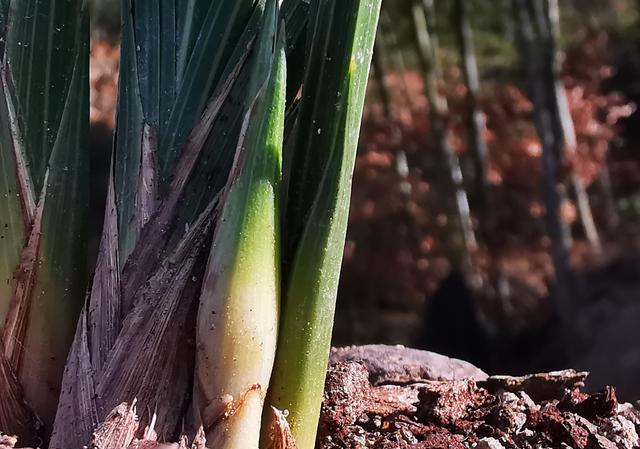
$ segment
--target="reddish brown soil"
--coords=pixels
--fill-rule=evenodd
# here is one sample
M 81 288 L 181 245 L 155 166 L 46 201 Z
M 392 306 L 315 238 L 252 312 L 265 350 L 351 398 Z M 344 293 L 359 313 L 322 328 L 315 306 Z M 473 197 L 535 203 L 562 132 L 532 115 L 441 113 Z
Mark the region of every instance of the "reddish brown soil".
M 336 361 L 329 369 L 320 425 L 319 449 L 381 449 L 404 448 L 426 449 L 455 448 L 497 449 L 560 448 L 595 449 L 630 449 L 639 446 L 640 412 L 631 405 L 618 403 L 614 389 L 609 387 L 596 394 L 588 395 L 581 391 L 587 374 L 569 371 L 520 377 L 491 377 L 484 380 L 456 379 L 452 372 L 445 369 L 436 374 L 438 378 L 450 380 L 417 380 L 408 376 L 406 384 L 396 376 L 395 384 L 371 382 L 380 376 L 379 370 L 371 372 L 369 362 L 351 361 Z

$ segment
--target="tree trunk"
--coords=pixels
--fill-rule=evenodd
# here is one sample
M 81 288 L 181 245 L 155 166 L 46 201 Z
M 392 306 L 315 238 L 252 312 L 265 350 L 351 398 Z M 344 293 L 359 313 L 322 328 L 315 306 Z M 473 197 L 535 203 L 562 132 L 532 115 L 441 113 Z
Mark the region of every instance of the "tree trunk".
M 556 95 L 553 68 L 555 58 L 554 45 L 548 32 L 541 40 L 540 31 L 544 30 L 545 24 L 539 20 L 541 16 L 537 14 L 535 0 L 514 0 L 514 11 L 521 42 L 521 55 L 527 74 L 531 99 L 534 105 L 534 119 L 543 148 L 543 184 L 546 209 L 547 231 L 551 240 L 551 249 L 556 279 L 555 294 L 557 307 L 561 317 L 568 321 L 573 310 L 572 297 L 571 276 L 568 264 L 568 252 L 563 230 L 563 224 L 560 216 L 561 196 L 561 184 L 559 180 L 559 165 L 563 149 L 564 139 Z
M 540 64 L 544 65 L 548 63 L 548 70 L 552 77 L 548 89 L 554 92 L 554 95 L 551 101 L 556 103 L 555 111 L 558 111 L 555 118 L 551 118 L 556 126 L 560 126 L 560 132 L 559 137 L 562 142 L 557 162 L 558 168 L 558 181 L 557 190 L 559 198 L 559 206 L 560 208 L 569 201 L 566 187 L 560 176 L 564 162 L 564 131 L 562 128 L 561 112 L 555 94 L 556 85 L 553 75 L 556 51 L 557 46 L 550 33 L 550 26 L 548 10 L 544 0 L 525 0 L 526 5 L 525 9 L 529 15 L 529 23 L 537 46 L 539 50 Z M 571 226 L 568 222 L 561 219 L 560 221 L 562 237 L 566 249 L 571 248 L 573 241 Z M 529 57 L 533 54 L 529 52 Z
M 416 5 L 419 1 L 422 6 L 422 10 L 425 18 L 426 28 L 424 29 L 426 32 L 426 37 L 429 39 L 433 54 L 431 62 L 435 76 L 440 80 L 443 76 L 443 71 L 441 62 L 438 56 L 440 46 L 439 45 L 439 40 L 437 32 L 437 26 L 435 6 L 435 0 L 415 0 Z
M 393 121 L 394 119 L 394 115 L 392 101 L 392 93 L 386 77 L 384 66 L 385 55 L 384 48 L 382 41 L 383 39 L 381 33 L 378 33 L 376 40 L 372 61 L 373 65 L 373 73 L 385 116 L 388 120 Z
M 608 161 L 604 160 L 598 179 L 600 185 L 606 217 L 606 225 L 609 230 L 615 230 L 620 224 L 620 216 L 617 209 L 608 163 Z
M 456 205 L 461 227 L 464 248 L 461 263 L 466 268 L 471 268 L 470 254 L 478 248 L 469 203 L 459 159 L 452 147 L 450 141 L 450 130 L 446 122 L 448 111 L 447 99 L 438 92 L 438 85 L 439 77 L 437 69 L 437 42 L 430 33 L 430 27 L 433 23 L 433 2 L 429 0 L 420 1 L 415 0 L 412 9 L 419 50 L 419 54 L 425 73 L 425 92 L 428 102 L 433 134 L 437 147 L 444 156 L 455 194 Z M 432 21 L 430 25 L 428 17 Z
M 559 10 L 558 0 L 548 0 L 547 16 L 548 20 L 548 37 L 553 53 L 553 66 L 554 88 L 561 126 L 566 150 L 571 157 L 575 157 L 577 148 L 577 138 L 566 92 L 561 80 L 561 68 L 563 56 L 557 45 L 560 33 Z M 572 170 L 570 179 L 575 195 L 579 217 L 587 239 L 593 249 L 599 252 L 601 248 L 600 237 L 593 216 L 589 198 L 586 189 L 582 180 L 576 172 Z
M 480 86 L 479 74 L 473 39 L 473 32 L 468 14 L 468 3 L 464 0 L 456 0 L 455 21 L 463 70 L 467 86 L 467 99 L 469 110 L 469 114 L 467 118 L 468 128 L 468 144 L 473 158 L 476 192 L 482 206 L 486 206 L 488 201 L 488 185 L 487 180 L 488 158 L 488 147 L 484 137 L 486 130 L 486 123 L 482 112 L 479 106 L 478 97 Z
M 393 25 L 392 20 L 388 13 L 383 9 L 381 13 L 380 24 L 378 32 L 379 40 L 384 52 L 389 54 L 392 68 L 399 76 L 402 87 L 402 95 L 406 105 L 411 111 L 415 111 L 415 105 L 410 90 L 406 76 L 407 72 L 407 66 L 402 52 L 398 43 L 397 37 L 393 29 Z
M 529 84 L 529 94 L 534 106 L 534 118 L 543 149 L 542 161 L 543 165 L 543 185 L 546 208 L 546 219 L 547 231 L 551 240 L 551 250 L 556 280 L 555 292 L 556 306 L 561 317 L 565 320 L 570 319 L 573 308 L 571 278 L 568 262 L 568 255 L 560 212 L 561 201 L 559 171 L 564 142 L 563 133 L 555 88 L 554 63 L 555 58 L 554 45 L 551 41 L 549 33 L 540 33 L 541 27 L 545 25 L 539 21 L 540 15 L 535 13 L 535 4 L 530 0 L 513 0 L 514 12 L 520 39 L 522 60 Z

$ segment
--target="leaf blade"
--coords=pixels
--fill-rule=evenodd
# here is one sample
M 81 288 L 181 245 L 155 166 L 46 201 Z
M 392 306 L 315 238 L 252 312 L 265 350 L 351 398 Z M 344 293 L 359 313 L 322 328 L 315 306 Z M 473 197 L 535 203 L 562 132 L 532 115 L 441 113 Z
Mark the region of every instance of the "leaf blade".
M 287 196 L 285 258 L 285 293 L 276 361 L 269 394 L 269 404 L 281 410 L 288 409 L 292 433 L 301 449 L 312 449 L 314 445 L 332 331 L 336 297 L 348 216 L 351 183 L 369 68 L 380 7 L 380 0 L 362 0 L 351 2 L 323 0 L 316 4 L 302 103 L 298 139 L 291 167 L 288 172 L 291 177 Z
M 10 197 L 3 206 L 12 210 L 14 232 L 11 236 L 13 249 L 20 245 L 19 261 L 4 259 L 3 278 L 12 270 L 15 275 L 9 283 L 9 294 L 0 296 L 5 356 L 13 375 L 21 384 L 22 400 L 28 402 L 42 419 L 47 433 L 53 420 L 64 363 L 72 338 L 86 286 L 85 226 L 88 188 L 82 182 L 88 181 L 86 141 L 88 125 L 88 18 L 86 2 L 82 0 L 56 1 L 27 0 L 13 3 L 2 12 L 6 20 L 6 45 L 0 68 L 2 72 L 2 102 L 0 109 L 2 176 L 5 193 Z M 16 202 L 10 198 L 18 198 L 23 219 L 22 230 L 15 224 Z M 38 429 L 32 429 L 25 441 L 35 436 Z M 42 70 L 33 70 L 35 62 L 42 63 Z M 13 151 L 13 166 L 11 166 L 7 151 Z M 1 6 L 5 8 L 10 3 L 4 0 Z
M 249 92 L 258 92 L 254 104 L 246 115 L 234 165 L 224 192 L 221 220 L 216 231 L 200 299 L 198 318 L 196 366 L 196 399 L 209 443 L 216 447 L 258 448 L 262 410 L 276 349 L 280 292 L 280 264 L 279 253 L 280 231 L 280 186 L 285 104 L 285 37 L 278 30 L 277 1 L 271 0 L 267 4 L 262 28 L 257 39 Z M 224 397 L 234 398 L 231 402 L 225 402 Z

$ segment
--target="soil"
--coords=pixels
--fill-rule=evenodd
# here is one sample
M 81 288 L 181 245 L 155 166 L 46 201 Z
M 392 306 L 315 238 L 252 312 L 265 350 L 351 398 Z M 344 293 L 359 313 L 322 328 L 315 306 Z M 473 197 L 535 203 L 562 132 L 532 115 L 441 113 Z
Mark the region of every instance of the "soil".
M 377 366 L 372 366 L 370 359 L 381 352 L 380 346 L 358 348 L 356 352 L 369 354 L 360 361 L 356 357 L 334 356 L 328 374 L 319 431 L 318 445 L 319 449 L 390 449 L 394 448 L 441 449 L 451 448 L 500 449 L 556 448 L 561 449 L 628 449 L 639 447 L 640 413 L 634 405 L 618 403 L 614 387 L 607 387 L 594 395 L 582 392 L 588 374 L 571 370 L 517 377 L 499 376 L 489 377 L 465 364 L 471 377 L 462 380 L 456 368 L 463 362 L 452 360 L 448 362 L 435 356 L 441 363 L 418 380 L 413 369 L 406 370 L 404 376 L 400 374 L 395 363 L 390 366 L 391 376 L 381 375 L 380 358 Z M 381 349 L 393 353 L 395 358 L 414 358 L 417 351 L 394 347 Z M 428 352 L 421 357 L 431 357 Z

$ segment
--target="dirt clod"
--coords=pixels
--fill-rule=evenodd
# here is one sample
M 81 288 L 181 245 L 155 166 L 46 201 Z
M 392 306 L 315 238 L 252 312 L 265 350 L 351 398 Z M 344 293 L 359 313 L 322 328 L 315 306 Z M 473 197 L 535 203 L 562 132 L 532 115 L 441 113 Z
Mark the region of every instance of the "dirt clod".
M 418 416 L 422 421 L 444 426 L 453 426 L 461 420 L 471 420 L 470 412 L 477 410 L 489 402 L 495 402 L 495 399 L 484 390 L 477 387 L 474 381 L 470 380 L 460 380 L 462 381 L 430 382 L 420 389 L 418 398 L 420 402 Z
M 319 449 L 527 449 L 631 449 L 639 447 L 640 413 L 632 404 L 618 404 L 614 388 L 608 387 L 595 395 L 582 392 L 587 373 L 565 371 L 521 377 L 491 377 L 487 379 L 465 379 L 431 380 L 417 377 L 413 382 L 397 383 L 399 368 L 392 365 L 395 374 L 389 376 L 383 372 L 382 365 L 334 358 L 328 374 L 318 440 Z
M 577 404 L 576 410 L 580 415 L 588 418 L 609 417 L 615 415 L 618 407 L 618 402 L 616 396 L 615 389 L 611 387 L 606 387 L 605 389 L 598 393 L 588 396 L 582 401 Z

